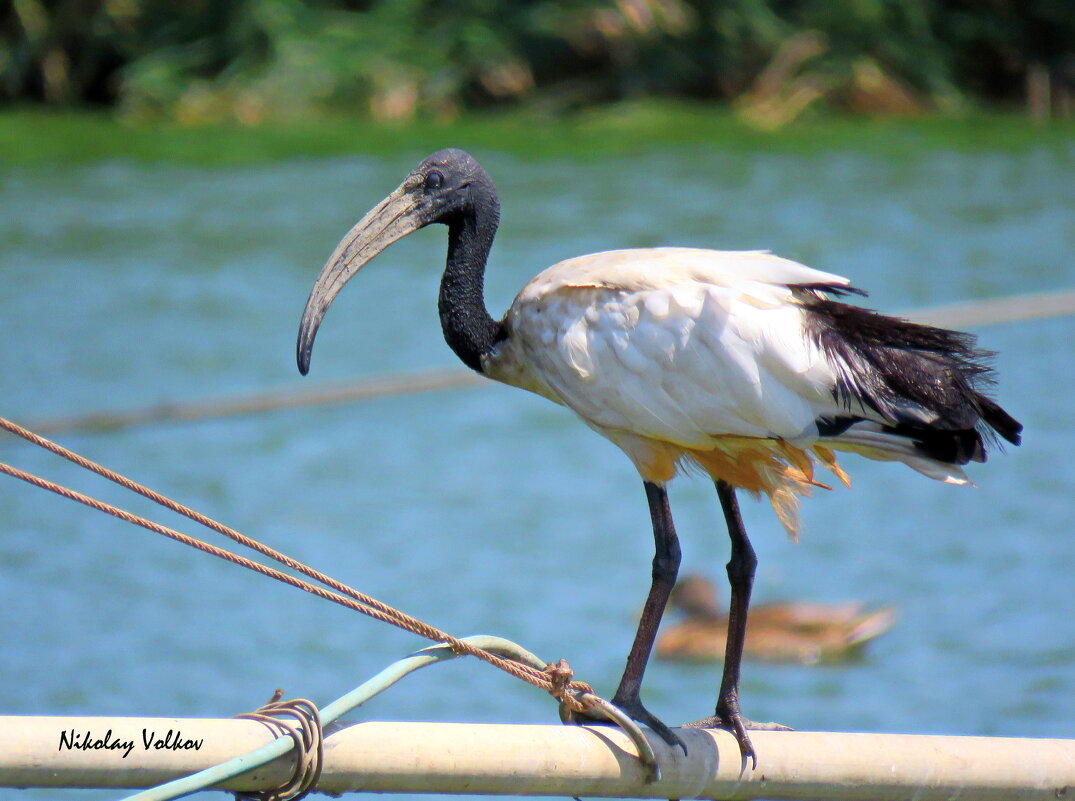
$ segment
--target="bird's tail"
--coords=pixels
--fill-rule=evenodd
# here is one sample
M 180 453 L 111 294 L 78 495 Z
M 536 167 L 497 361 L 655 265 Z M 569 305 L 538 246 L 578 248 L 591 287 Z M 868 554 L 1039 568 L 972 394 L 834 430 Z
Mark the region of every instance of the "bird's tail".
M 822 436 L 819 442 L 836 450 L 856 453 L 875 460 L 898 461 L 931 478 L 953 484 L 970 483 L 961 467 L 971 462 L 986 462 L 988 444 L 1001 438 L 1015 445 L 1020 444 L 1022 426 L 995 402 L 976 391 L 972 397 L 979 418 L 974 428 L 946 428 L 935 425 L 904 422 L 892 424 L 863 419 L 857 420 L 843 430 L 831 436 Z
M 869 421 L 862 421 L 836 437 L 825 437 L 818 441 L 826 447 L 843 452 L 855 453 L 874 460 L 902 462 L 927 477 L 947 483 L 961 485 L 970 483 L 960 464 L 966 464 L 969 459 L 960 460 L 937 458 L 936 450 L 939 446 L 935 443 L 923 447 L 921 436 L 917 441 L 910 432 L 897 432 L 890 427 Z M 956 449 L 958 437 L 944 447 Z M 929 434 L 928 430 L 923 430 L 922 434 Z

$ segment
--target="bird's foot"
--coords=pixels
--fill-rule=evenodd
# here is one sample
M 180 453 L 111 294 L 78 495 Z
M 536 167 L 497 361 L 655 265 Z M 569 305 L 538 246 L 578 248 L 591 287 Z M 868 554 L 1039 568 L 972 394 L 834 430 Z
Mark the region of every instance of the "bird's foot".
M 683 724 L 682 728 L 723 728 L 729 730 L 735 737 L 739 745 L 742 758 L 751 760 L 753 770 L 757 768 L 757 756 L 747 732 L 748 730 L 775 731 L 792 731 L 791 727 L 773 722 L 755 722 L 743 717 L 737 710 L 717 714 L 713 716 Z
M 680 737 L 669 727 L 647 710 L 638 698 L 620 699 L 614 697 L 611 703 L 633 720 L 650 728 L 670 746 L 679 746 L 687 755 L 687 748 Z M 605 725 L 612 723 L 606 718 L 593 716 L 573 711 L 562 704 L 560 714 L 562 722 L 580 725 L 598 724 Z

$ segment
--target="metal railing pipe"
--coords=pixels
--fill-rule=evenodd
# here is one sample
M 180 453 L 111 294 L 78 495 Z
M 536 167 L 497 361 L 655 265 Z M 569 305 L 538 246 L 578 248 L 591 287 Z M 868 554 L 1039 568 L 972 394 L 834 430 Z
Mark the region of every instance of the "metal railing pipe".
M 854 799 L 1051 799 L 1075 797 L 1075 740 L 803 732 L 752 732 L 760 763 L 754 772 L 742 762 L 735 738 L 723 731 L 680 730 L 690 754 L 651 738 L 663 775 L 658 782 L 648 783 L 630 740 L 619 729 L 600 727 L 403 722 L 363 722 L 330 734 L 325 743 L 325 762 L 317 790 L 332 793 L 356 791 L 381 792 L 677 798 L 793 799 L 839 801 Z M 237 719 L 0 717 L 0 787 L 147 787 L 213 765 L 269 743 L 273 735 L 260 723 Z M 225 783 L 227 789 L 248 791 L 276 786 L 291 774 L 291 755 Z

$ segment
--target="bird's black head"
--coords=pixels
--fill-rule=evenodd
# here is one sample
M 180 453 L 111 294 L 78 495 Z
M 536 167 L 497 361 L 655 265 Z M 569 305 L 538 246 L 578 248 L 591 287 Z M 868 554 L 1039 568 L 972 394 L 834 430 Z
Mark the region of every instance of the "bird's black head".
M 413 185 L 416 199 L 420 205 L 416 213 L 421 219 L 423 226 L 433 223 L 450 223 L 454 220 L 472 214 L 476 205 L 488 206 L 490 200 L 496 205 L 496 194 L 491 179 L 478 162 L 468 153 L 460 149 L 448 148 L 432 153 L 416 167 L 404 182 L 403 186 Z
M 493 227 L 500 211 L 493 182 L 477 161 L 465 151 L 449 148 L 431 154 L 409 173 L 400 186 L 362 218 L 341 241 L 324 266 L 311 292 L 301 321 L 297 346 L 298 368 L 303 375 L 308 372 L 314 337 L 326 311 L 346 282 L 390 244 L 419 229 L 433 223 L 457 224 L 474 217 L 478 208 L 493 216 Z

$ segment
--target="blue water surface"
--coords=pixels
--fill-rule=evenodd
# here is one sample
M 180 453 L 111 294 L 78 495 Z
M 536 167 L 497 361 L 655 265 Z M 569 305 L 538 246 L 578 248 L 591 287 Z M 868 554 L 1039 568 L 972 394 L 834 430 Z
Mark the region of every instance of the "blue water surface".
M 521 391 L 492 385 L 198 422 L 56 436 L 61 442 L 452 633 L 498 633 L 549 659 L 566 657 L 580 676 L 608 695 L 617 681 L 648 583 L 652 543 L 642 487 L 627 458 L 561 409 Z M 341 235 L 425 154 L 396 158 L 356 157 L 213 169 L 112 162 L 88 166 L 7 170 L 0 179 L 0 268 L 4 333 L 0 340 L 0 414 L 20 422 L 266 390 L 292 391 L 351 376 L 452 367 L 456 362 L 440 336 L 435 303 L 445 241 L 442 227 L 425 230 L 386 251 L 340 296 L 321 329 L 310 378 L 300 379 L 293 363 L 297 323 L 315 275 Z M 804 504 L 801 543 L 790 543 L 767 504 L 744 502 L 746 521 L 760 556 L 756 599 L 862 600 L 896 606 L 900 623 L 857 664 L 820 668 L 748 664 L 743 671 L 746 714 L 803 729 L 1054 737 L 1075 735 L 1075 536 L 1072 531 L 1075 436 L 1075 318 L 1064 317 L 977 329 L 984 347 L 998 351 L 996 398 L 1026 425 L 1025 443 L 970 469 L 977 488 L 946 487 L 901 466 L 845 458 L 855 489 L 820 493 Z M 504 214 L 487 281 L 489 307 L 498 314 L 532 273 L 563 258 L 601 249 L 672 244 L 734 249 L 766 248 L 855 280 L 876 308 L 904 311 L 962 301 L 1071 288 L 1075 283 L 1075 153 L 924 150 L 898 159 L 851 151 L 805 155 L 656 149 L 624 157 L 532 161 L 492 152 L 477 154 L 499 184 Z M 228 716 L 260 705 L 277 688 L 326 703 L 422 644 L 422 640 L 5 477 L 0 477 L 0 715 Z M 549 697 L 470 659 L 417 674 L 351 717 L 366 719 L 551 723 L 557 719 Z M 711 484 L 685 478 L 671 489 L 687 570 L 721 576 L 728 544 Z M 653 664 L 643 694 L 652 710 L 672 723 L 711 714 L 720 665 Z M 2 438 L 0 459 L 193 533 L 196 527 L 18 440 Z M 18 793 L 28 799 L 116 798 L 123 792 L 54 790 Z

